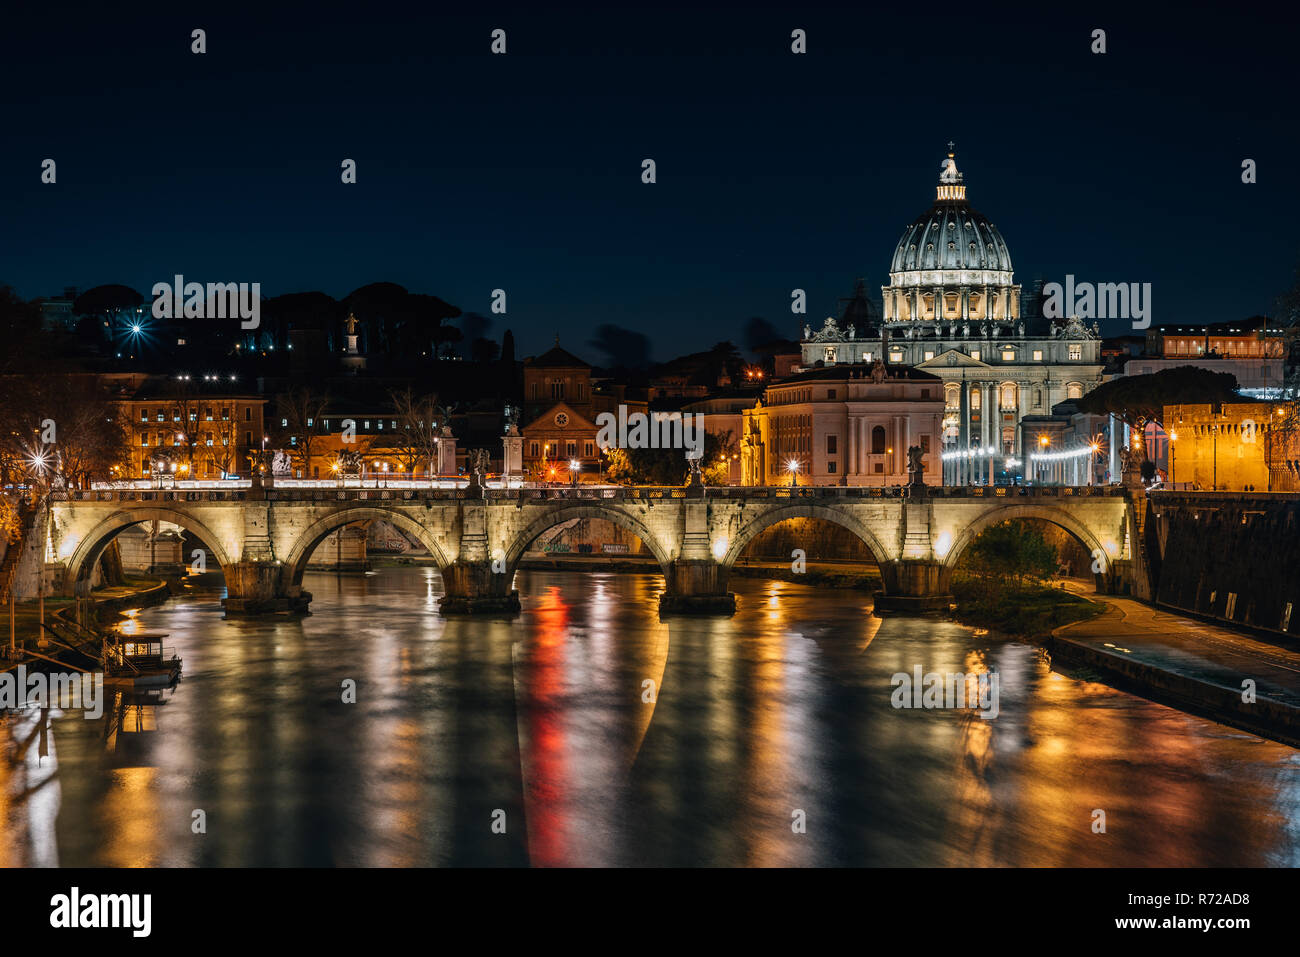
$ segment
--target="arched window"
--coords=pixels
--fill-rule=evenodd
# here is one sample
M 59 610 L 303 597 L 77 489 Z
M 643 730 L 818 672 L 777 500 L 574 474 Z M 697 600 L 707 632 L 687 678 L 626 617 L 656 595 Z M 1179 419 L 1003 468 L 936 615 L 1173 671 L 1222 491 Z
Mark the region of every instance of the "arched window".
M 960 387 L 954 383 L 950 383 L 945 386 L 945 401 L 946 407 L 952 409 L 959 408 L 960 400 Z
M 881 426 L 877 426 L 873 428 L 871 436 L 871 450 L 872 454 L 885 454 L 886 448 L 886 434 L 885 429 Z
M 979 410 L 981 406 L 981 390 L 978 386 L 972 389 L 970 396 L 970 408 L 973 410 Z
M 1066 385 L 1066 399 L 1078 399 L 1082 397 L 1083 393 L 1083 388 L 1081 383 L 1073 382 Z
M 1001 405 L 1002 409 L 1013 409 L 1016 405 L 1016 387 L 1012 384 L 1005 384 L 1002 388 Z

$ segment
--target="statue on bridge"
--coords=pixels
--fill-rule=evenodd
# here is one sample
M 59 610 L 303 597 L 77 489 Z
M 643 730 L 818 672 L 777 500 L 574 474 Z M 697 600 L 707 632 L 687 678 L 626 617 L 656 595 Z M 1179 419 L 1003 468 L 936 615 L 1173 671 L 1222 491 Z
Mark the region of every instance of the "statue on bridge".
M 488 470 L 490 461 L 490 455 L 487 449 L 473 449 L 468 454 L 471 476 L 467 489 L 473 497 L 475 492 L 481 498 L 483 494 L 485 476 Z
M 909 487 L 924 487 L 923 475 L 924 471 L 923 449 L 918 444 L 907 448 L 908 461 Z

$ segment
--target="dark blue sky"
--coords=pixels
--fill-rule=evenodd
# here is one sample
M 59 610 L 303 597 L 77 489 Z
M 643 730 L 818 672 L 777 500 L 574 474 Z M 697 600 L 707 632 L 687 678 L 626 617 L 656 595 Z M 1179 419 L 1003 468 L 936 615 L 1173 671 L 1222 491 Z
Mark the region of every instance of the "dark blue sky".
M 494 287 L 507 290 L 509 311 L 490 334 L 513 328 L 521 356 L 547 348 L 555 331 L 579 355 L 599 323 L 643 331 L 660 359 L 742 336 L 743 321 L 758 314 L 794 334 L 789 290 L 806 288 L 814 325 L 864 276 L 877 296 L 902 228 L 931 203 L 944 143 L 955 139 L 971 202 L 1001 228 L 1019 279 L 1152 282 L 1155 323 L 1233 319 L 1264 311 L 1291 280 L 1300 250 L 1297 210 L 1293 24 L 1262 20 L 1240 5 L 1215 13 L 1165 7 L 1146 16 L 1119 7 L 1075 12 L 984 4 L 911 4 L 909 14 L 800 6 L 701 10 L 648 4 L 601 12 L 554 7 L 545 15 L 508 9 L 306 5 L 247 13 L 158 11 L 9 9 L 0 39 L 0 278 L 28 297 L 118 281 L 148 291 L 177 272 L 197 281 L 261 281 L 264 295 L 318 289 L 339 297 L 367 282 L 392 281 L 486 314 Z M 492 28 L 508 30 L 508 55 L 488 54 Z M 808 30 L 809 54 L 789 53 L 792 28 Z M 359 162 L 357 186 L 338 181 L 343 158 Z M 189 53 L 192 28 L 207 29 L 208 54 Z M 58 185 L 40 184 L 40 161 L 58 161 Z M 1107 54 L 1089 53 L 1092 28 L 1107 29 Z M 657 160 L 658 183 L 640 183 L 642 158 Z M 1258 161 L 1259 183 L 1242 185 L 1241 161 Z

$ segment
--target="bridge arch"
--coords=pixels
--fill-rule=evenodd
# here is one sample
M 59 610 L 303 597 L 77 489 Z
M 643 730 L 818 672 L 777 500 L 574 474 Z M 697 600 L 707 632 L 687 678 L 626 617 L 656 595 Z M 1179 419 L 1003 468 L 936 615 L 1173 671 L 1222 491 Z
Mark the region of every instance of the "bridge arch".
M 440 571 L 450 563 L 439 540 L 429 529 L 400 511 L 370 506 L 343 507 L 315 521 L 298 536 L 284 562 L 290 573 L 287 584 L 300 587 L 311 554 L 326 537 L 335 530 L 359 521 L 382 520 L 401 530 L 425 546 Z
M 788 504 L 765 510 L 744 524 L 730 541 L 721 562 L 725 568 L 730 569 L 750 542 L 767 528 L 793 518 L 810 518 L 819 519 L 839 526 L 851 532 L 867 546 L 879 569 L 885 592 L 892 591 L 892 575 L 893 565 L 889 552 L 869 528 L 851 513 L 830 506 L 808 502 L 792 502 Z
M 962 555 L 972 542 L 986 529 L 1001 522 L 1019 519 L 1036 519 L 1055 525 L 1071 535 L 1092 555 L 1099 549 L 1107 555 L 1105 572 L 1094 575 L 1098 591 L 1105 591 L 1105 581 L 1115 559 L 1090 527 L 1067 511 L 1058 507 L 1030 504 L 1014 504 L 992 509 L 982 514 L 963 528 L 954 538 L 952 545 L 943 560 L 940 583 L 941 590 L 946 593 L 950 587 L 952 575 Z
M 67 569 L 67 581 L 76 583 L 89 579 L 95 564 L 104 549 L 118 533 L 129 527 L 143 522 L 164 521 L 174 524 L 190 532 L 213 551 L 218 565 L 224 569 L 231 561 L 221 538 L 216 532 L 187 512 L 160 506 L 143 506 L 115 513 L 104 519 L 81 538 L 68 560 Z
M 667 576 L 672 562 L 672 556 L 649 527 L 628 510 L 618 506 L 603 506 L 588 504 L 569 504 L 549 508 L 517 533 L 507 547 L 506 556 L 506 574 L 512 579 L 518 563 L 529 546 L 543 533 L 556 526 L 577 518 L 587 518 L 607 521 L 635 535 L 651 552 Z

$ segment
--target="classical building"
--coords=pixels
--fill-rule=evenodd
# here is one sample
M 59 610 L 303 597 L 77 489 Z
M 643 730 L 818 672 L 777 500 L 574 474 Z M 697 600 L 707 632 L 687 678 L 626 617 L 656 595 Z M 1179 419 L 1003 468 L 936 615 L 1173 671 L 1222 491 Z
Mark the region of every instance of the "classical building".
M 806 325 L 801 343 L 804 368 L 884 361 L 891 370 L 908 366 L 939 377 L 945 402 L 942 436 L 944 484 L 1008 481 L 1023 475 L 1022 416 L 1048 414 L 1056 403 L 1080 397 L 1101 382 L 1102 367 L 1100 330 L 1073 317 L 1060 322 L 1021 314 L 1020 287 L 1015 283 L 1009 250 L 998 229 L 968 204 L 964 180 L 951 151 L 942 165 L 934 204 L 907 227 L 894 252 L 887 285 L 882 288 L 884 310 L 878 324 L 852 299 L 842 318 L 827 317 L 819 330 Z
M 889 370 L 879 359 L 871 365 L 839 365 L 813 369 L 768 386 L 754 407 L 743 412 L 740 446 L 741 478 L 743 485 L 787 485 L 792 484 L 874 486 L 902 485 L 908 482 L 908 448 L 920 447 L 926 477 L 938 485 L 938 448 L 943 416 L 942 381 L 932 374 L 902 365 Z
M 646 411 L 646 402 L 628 399 L 621 388 L 605 393 L 593 387 L 592 366 L 560 347 L 557 335 L 555 346 L 543 354 L 525 362 L 522 443 L 523 470 L 532 479 L 542 481 L 570 481 L 570 463 L 577 462 L 578 481 L 598 479 L 603 463 L 597 437 L 599 430 L 595 420 L 603 411 L 618 415 L 619 405 L 624 406 L 626 415 Z
M 169 478 L 218 480 L 233 475 L 248 476 L 254 463 L 252 455 L 261 450 L 265 433 L 263 412 L 267 399 L 240 389 L 237 384 L 216 381 L 218 376 L 178 376 L 170 378 L 154 377 L 145 381 L 130 398 L 120 398 L 131 433 L 131 464 L 128 473 L 115 474 L 114 478 L 154 478 L 164 471 Z

